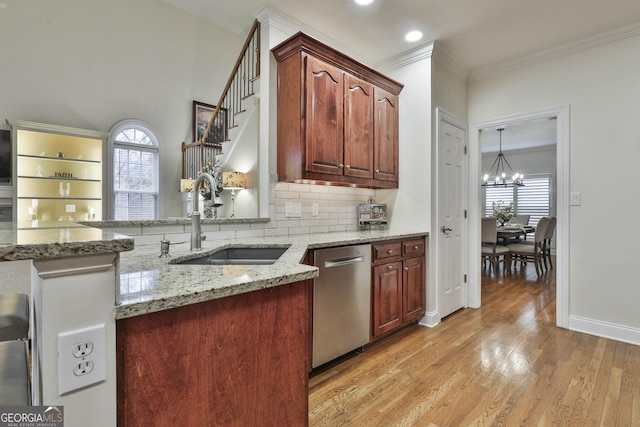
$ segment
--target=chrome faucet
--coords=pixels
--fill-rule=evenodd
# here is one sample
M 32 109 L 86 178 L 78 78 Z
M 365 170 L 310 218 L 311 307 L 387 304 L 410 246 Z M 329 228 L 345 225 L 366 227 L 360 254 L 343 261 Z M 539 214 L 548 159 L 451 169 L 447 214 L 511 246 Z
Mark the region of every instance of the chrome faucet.
M 206 179 L 209 183 L 210 188 L 212 192 L 215 191 L 216 186 L 213 177 L 207 173 L 201 173 L 196 179 L 193 185 L 193 195 L 192 193 L 193 207 L 191 216 L 192 222 L 191 231 L 190 248 L 192 251 L 201 249 L 201 243 L 206 237 L 202 235 L 200 222 L 199 201 L 199 194 L 198 189 L 202 181 Z

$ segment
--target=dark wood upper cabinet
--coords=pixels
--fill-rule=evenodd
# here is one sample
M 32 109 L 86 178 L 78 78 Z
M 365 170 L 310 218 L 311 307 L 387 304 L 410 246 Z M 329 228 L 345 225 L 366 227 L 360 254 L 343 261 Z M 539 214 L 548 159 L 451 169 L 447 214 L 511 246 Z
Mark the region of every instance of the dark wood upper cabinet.
M 278 175 L 280 181 L 299 182 L 329 182 L 341 185 L 352 185 L 374 188 L 398 188 L 398 97 L 403 85 L 302 33 L 298 33 L 272 49 L 278 65 Z
M 342 171 L 338 166 L 343 163 L 343 156 L 342 145 L 344 129 L 343 116 L 344 76 L 341 70 L 313 57 L 306 57 L 306 98 L 307 124 L 305 130 L 305 138 L 307 142 L 305 163 L 307 172 L 335 175 L 342 175 Z
M 374 102 L 376 130 L 374 141 L 374 165 L 375 179 L 380 180 L 394 182 L 398 182 L 398 96 L 392 93 L 376 87 Z

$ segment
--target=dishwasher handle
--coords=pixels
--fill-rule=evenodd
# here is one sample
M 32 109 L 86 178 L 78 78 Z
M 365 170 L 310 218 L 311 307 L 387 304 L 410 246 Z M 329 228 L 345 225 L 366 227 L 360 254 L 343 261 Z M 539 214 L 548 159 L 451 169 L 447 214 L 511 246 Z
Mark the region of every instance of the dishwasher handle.
M 338 267 L 341 266 L 347 265 L 354 264 L 358 262 L 363 262 L 364 260 L 363 256 L 362 255 L 360 256 L 352 257 L 339 259 L 329 260 L 325 260 L 324 263 L 324 268 Z

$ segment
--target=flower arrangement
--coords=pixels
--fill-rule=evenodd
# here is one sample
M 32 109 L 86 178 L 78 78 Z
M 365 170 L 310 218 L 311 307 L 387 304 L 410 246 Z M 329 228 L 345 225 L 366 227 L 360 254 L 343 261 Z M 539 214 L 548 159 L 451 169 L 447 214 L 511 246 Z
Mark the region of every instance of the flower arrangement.
M 202 170 L 198 171 L 198 175 L 203 173 L 207 173 L 211 175 L 216 183 L 216 187 L 214 191 L 216 196 L 223 191 L 223 189 L 220 170 L 221 166 L 221 162 L 217 157 L 214 162 L 208 162 L 204 164 Z M 205 187 L 200 190 L 200 194 L 202 195 L 205 200 L 211 200 L 212 196 L 211 190 L 209 187 L 208 181 L 205 180 L 203 183 Z
M 493 216 L 503 225 L 511 220 L 515 215 L 513 208 L 513 203 L 506 204 L 502 201 L 492 202 L 493 210 Z

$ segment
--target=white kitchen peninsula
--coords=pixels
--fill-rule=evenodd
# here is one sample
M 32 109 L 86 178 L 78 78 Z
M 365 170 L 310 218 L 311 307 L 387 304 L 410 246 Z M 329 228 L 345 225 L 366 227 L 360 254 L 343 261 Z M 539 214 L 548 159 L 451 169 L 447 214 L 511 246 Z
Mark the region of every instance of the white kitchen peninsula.
M 114 311 L 119 253 L 133 249 L 134 241 L 129 237 L 107 231 L 64 222 L 40 223 L 34 222 L 30 228 L 17 228 L 15 223 L 0 223 L 0 262 L 0 276 L 6 261 L 31 260 L 31 302 L 32 382 L 32 404 L 37 405 L 61 405 L 65 407 L 65 426 L 113 426 L 116 422 L 116 404 L 115 327 Z M 72 368 L 66 377 L 71 379 L 71 385 L 61 392 L 58 361 L 59 357 L 58 339 L 63 334 L 100 325 L 104 333 L 101 343 L 96 343 L 96 351 L 104 354 L 102 366 L 95 366 L 105 374 L 96 378 L 94 383 L 87 385 L 74 383 L 75 376 Z

